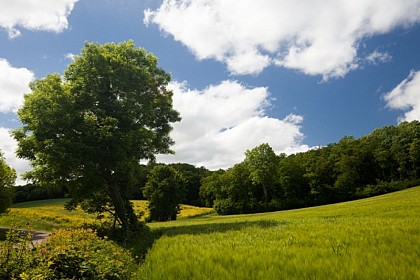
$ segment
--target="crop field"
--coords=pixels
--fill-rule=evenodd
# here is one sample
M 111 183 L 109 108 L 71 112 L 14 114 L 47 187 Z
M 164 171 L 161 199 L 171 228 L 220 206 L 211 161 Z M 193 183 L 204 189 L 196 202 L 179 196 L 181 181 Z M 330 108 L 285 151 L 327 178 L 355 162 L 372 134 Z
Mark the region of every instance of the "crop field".
M 411 279 L 420 279 L 420 186 L 391 194 L 355 201 L 303 209 L 258 214 L 223 216 L 214 215 L 209 208 L 200 208 L 184 205 L 177 221 L 158 223 L 149 223 L 155 240 L 144 261 L 139 267 L 134 279 Z M 33 229 L 46 230 L 76 226 L 94 221 L 94 216 L 86 214 L 80 209 L 70 212 L 63 209 L 66 199 L 57 199 L 14 204 L 9 214 L 0 217 L 0 226 L 9 226 L 13 223 L 24 229 L 29 222 Z M 132 201 L 137 212 L 146 212 L 146 201 Z
M 213 215 L 162 223 L 149 224 L 159 237 L 155 242 L 137 273 L 136 279 L 411 279 L 420 279 L 420 186 L 391 194 L 356 201 L 303 209 L 250 215 L 219 216 Z
M 73 211 L 68 211 L 64 209 L 64 205 L 68 199 L 52 199 L 50 200 L 44 200 L 27 202 L 14 204 L 11 208 L 8 214 L 0 216 L 0 226 L 7 227 L 25 228 L 29 225 L 32 229 L 49 231 L 55 228 L 62 228 L 77 227 L 87 223 L 91 224 L 96 221 L 95 216 L 84 212 L 79 208 Z M 206 214 L 213 212 L 212 208 L 203 208 L 186 205 L 181 205 L 181 210 L 178 216 L 179 219 Z M 132 201 L 134 208 L 137 213 L 147 213 L 147 201 L 138 200 Z

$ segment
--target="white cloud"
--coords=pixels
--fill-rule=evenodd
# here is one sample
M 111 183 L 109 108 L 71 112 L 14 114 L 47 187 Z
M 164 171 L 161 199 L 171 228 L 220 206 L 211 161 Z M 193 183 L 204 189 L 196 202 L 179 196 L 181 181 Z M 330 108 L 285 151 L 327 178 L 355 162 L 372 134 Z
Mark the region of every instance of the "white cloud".
M 389 53 L 385 52 L 380 52 L 375 50 L 375 51 L 370 54 L 366 57 L 366 61 L 371 64 L 378 65 L 376 64 L 388 62 L 392 59 L 392 57 Z
M 244 0 L 240 1 L 230 0 L 165 0 L 157 10 L 144 10 L 144 24 L 157 24 L 162 31 L 173 36 L 175 40 L 184 44 L 193 52 L 198 59 L 215 59 L 226 64 L 229 70 L 235 74 L 259 74 L 266 66 L 275 65 L 298 70 L 309 75 L 322 75 L 324 79 L 344 76 L 350 71 L 359 67 L 358 63 L 361 59 L 357 52 L 360 41 L 367 37 L 388 32 L 399 26 L 408 26 L 420 22 L 420 0 L 397 1 L 393 0 L 366 0 L 362 1 L 344 0 L 304 0 L 300 1 L 290 0 Z M 381 61 L 380 57 L 370 57 L 377 62 Z
M 403 117 L 399 117 L 399 121 L 407 121 L 420 120 L 420 71 L 412 71 L 406 79 L 405 79 L 396 87 L 390 92 L 385 95 L 384 99 L 387 103 L 387 107 L 393 109 L 397 109 L 406 111 Z
M 173 101 L 173 107 L 181 113 L 182 121 L 174 124 L 174 129 L 171 135 L 176 143 L 172 148 L 177 153 L 173 155 L 159 155 L 158 160 L 164 162 L 185 162 L 212 169 L 227 168 L 243 160 L 245 151 L 263 143 L 269 143 L 277 153 L 284 152 L 290 153 L 307 150 L 308 146 L 300 144 L 304 136 L 300 130 L 300 124 L 304 119 L 299 115 L 290 115 L 282 120 L 265 116 L 265 111 L 270 105 L 269 101 L 270 95 L 267 88 L 262 87 L 252 88 L 246 87 L 235 81 L 224 81 L 220 84 L 210 86 L 203 90 L 192 90 L 187 88 L 186 84 L 174 83 L 170 85 L 174 92 Z
M 25 68 L 15 68 L 10 65 L 5 59 L 0 58 L 0 113 L 11 112 L 16 112 L 19 107 L 23 104 L 23 98 L 24 94 L 30 92 L 29 84 L 34 78 L 34 74 L 29 70 Z
M 23 185 L 27 183 L 19 176 L 23 173 L 30 170 L 30 166 L 29 161 L 22 159 L 16 158 L 15 151 L 17 147 L 17 143 L 11 135 L 9 129 L 0 127 L 0 149 L 3 153 L 5 157 L 6 162 L 8 165 L 16 170 L 18 177 L 16 181 L 16 185 Z
M 72 62 L 73 61 L 74 61 L 77 55 L 72 53 L 67 53 L 64 55 L 65 59 L 66 59 Z
M 78 0 L 44 0 L 40 1 L 34 0 L 15 0 L 11 1 L 0 1 L 0 27 L 6 29 L 11 39 L 20 35 L 19 27 L 31 30 L 42 30 L 56 32 L 60 32 L 68 27 L 67 17 L 70 13 Z

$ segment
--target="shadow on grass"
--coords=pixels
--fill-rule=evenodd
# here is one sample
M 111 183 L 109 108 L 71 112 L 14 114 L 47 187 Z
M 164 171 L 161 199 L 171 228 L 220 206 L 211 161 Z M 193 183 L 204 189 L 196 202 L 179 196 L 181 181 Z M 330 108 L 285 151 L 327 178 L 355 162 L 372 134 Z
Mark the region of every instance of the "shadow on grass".
M 156 241 L 163 236 L 167 236 L 172 237 L 174 236 L 187 234 L 188 235 L 199 235 L 217 233 L 223 233 L 231 231 L 239 231 L 243 229 L 252 227 L 259 228 L 268 228 L 285 225 L 288 223 L 284 221 L 264 220 L 260 220 L 258 221 L 244 221 L 236 222 L 214 223 L 194 225 L 176 226 L 171 227 L 167 227 L 156 229 L 150 230 L 147 235 L 142 237 L 133 249 L 133 251 L 142 261 L 146 257 L 147 253 Z
M 274 227 L 280 225 L 284 225 L 287 223 L 285 221 L 263 220 L 257 221 L 247 221 L 218 223 L 214 223 L 195 225 L 177 226 L 162 228 L 155 230 L 161 233 L 160 235 L 170 236 L 174 236 L 183 234 L 196 235 L 204 234 L 221 233 L 232 231 L 238 231 L 250 227 L 263 228 L 267 228 Z

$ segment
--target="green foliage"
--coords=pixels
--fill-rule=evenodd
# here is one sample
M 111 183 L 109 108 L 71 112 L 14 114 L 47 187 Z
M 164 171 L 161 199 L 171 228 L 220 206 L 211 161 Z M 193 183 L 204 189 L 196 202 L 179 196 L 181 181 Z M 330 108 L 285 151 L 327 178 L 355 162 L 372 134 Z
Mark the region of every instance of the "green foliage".
M 220 170 L 213 172 L 209 173 L 211 174 L 207 176 L 203 178 L 202 177 L 199 193 L 201 199 L 207 207 L 213 207 L 214 203 L 216 199 L 216 194 L 220 194 L 221 182 L 221 175 L 226 172 L 225 171 L 220 169 Z
M 278 158 L 272 148 L 266 143 L 258 146 L 251 150 L 247 150 L 245 153 L 246 157 L 244 162 L 247 166 L 250 173 L 250 177 L 253 184 L 263 189 L 263 200 L 266 205 L 270 199 L 270 195 L 275 187 L 275 183 L 277 175 L 277 169 Z
M 23 186 L 14 186 L 14 196 L 13 203 L 17 203 L 29 201 L 62 198 L 66 197 L 68 195 L 68 191 L 65 187 L 61 186 L 53 186 L 49 187 L 37 186 L 32 184 L 28 184 Z
M 251 179 L 249 170 L 245 164 L 237 164 L 221 175 L 219 183 L 220 184 L 216 189 L 216 198 L 214 202 L 214 208 L 218 214 L 246 213 L 259 211 L 255 209 L 257 205 L 258 197 L 262 198 L 259 186 L 254 185 Z
M 160 221 L 175 220 L 176 216 L 180 209 L 180 204 L 184 199 L 185 195 L 184 180 L 180 174 L 172 167 L 164 165 L 156 165 L 151 171 L 146 186 L 143 190 L 144 195 L 148 201 L 148 208 L 150 212 L 149 219 L 153 221 Z
M 235 165 L 224 173 L 211 175 L 203 180 L 200 194 L 207 205 L 214 205 L 216 211 L 220 214 L 230 214 L 268 211 L 304 207 L 338 202 L 400 190 L 415 185 L 420 179 L 420 121 L 404 122 L 396 127 L 391 126 L 378 129 L 359 139 L 347 136 L 342 138 L 338 143 L 306 152 L 287 156 L 283 155 L 276 156 L 268 144 L 263 144 L 246 153 L 246 158 L 243 163 Z
M 0 152 L 0 215 L 3 213 L 7 212 L 8 206 L 9 208 L 12 203 L 13 194 L 13 190 L 12 188 L 15 182 L 16 178 L 16 174 L 15 170 L 8 166 L 1 151 Z
M 418 218 L 420 214 L 420 186 L 386 195 L 361 200 L 304 209 L 248 215 L 220 216 L 210 216 L 193 219 L 151 224 L 152 230 L 161 234 L 149 252 L 144 263 L 140 267 L 135 279 L 306 279 L 420 279 L 418 260 L 420 249 L 420 226 Z
M 23 237 L 19 237 L 16 231 L 12 230 L 8 237 L 7 243 L 1 248 L 4 253 L 0 256 L 1 267 L 1 272 L 0 279 L 94 279 L 130 279 L 131 275 L 135 268 L 135 262 L 131 257 L 130 253 L 118 246 L 114 243 L 98 237 L 92 230 L 84 229 L 69 229 L 54 231 L 47 241 L 36 247 L 30 248 L 30 235 Z
M 371 185 L 368 185 L 363 188 L 358 190 L 359 191 L 355 194 L 359 197 L 368 197 L 373 196 L 380 195 L 397 191 L 402 190 L 416 186 L 420 185 L 420 178 L 418 179 L 413 179 L 401 181 L 387 182 L 379 181 L 375 184 Z
M 18 143 L 17 156 L 31 160 L 33 170 L 27 173 L 26 177 L 38 185 L 58 186 L 62 185 L 68 187 L 73 200 L 67 207 L 71 209 L 83 202 L 87 210 L 101 212 L 114 212 L 115 221 L 125 229 L 136 225 L 137 218 L 129 201 L 133 190 L 138 184 L 136 177 L 140 159 L 153 159 L 156 153 L 171 153 L 169 148 L 173 141 L 169 136 L 171 129 L 170 123 L 180 120 L 179 115 L 172 107 L 172 92 L 167 90 L 166 86 L 170 80 L 170 75 L 157 66 L 157 58 L 143 49 L 135 47 L 133 41 L 118 44 L 110 43 L 102 45 L 87 42 L 78 57 L 68 66 L 63 78 L 58 74 L 51 74 L 44 78 L 33 82 L 30 86 L 32 92 L 26 95 L 23 107 L 17 112 L 24 127 L 14 130 L 14 136 Z
M 31 243 L 31 235 L 30 230 L 25 234 L 20 231 L 15 229 L 11 229 L 6 232 L 6 237 L 4 242 L 0 243 L 0 279 L 4 280 L 9 279 L 19 279 L 19 275 L 33 264 L 35 253 L 30 247 Z
M 209 170 L 203 167 L 198 168 L 192 165 L 184 163 L 177 163 L 168 165 L 172 167 L 182 176 L 185 190 L 186 190 L 185 199 L 183 203 L 190 205 L 199 206 L 204 206 L 204 203 L 201 201 L 199 193 L 201 184 L 201 180 L 209 174 Z

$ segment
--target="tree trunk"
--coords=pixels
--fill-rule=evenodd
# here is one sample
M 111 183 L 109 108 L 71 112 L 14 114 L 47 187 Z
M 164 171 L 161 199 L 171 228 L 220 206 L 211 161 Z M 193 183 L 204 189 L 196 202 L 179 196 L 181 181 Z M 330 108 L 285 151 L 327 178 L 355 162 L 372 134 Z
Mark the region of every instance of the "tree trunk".
M 136 216 L 132 207 L 129 200 L 125 194 L 121 192 L 120 188 L 115 184 L 109 184 L 108 189 L 110 197 L 112 203 L 115 208 L 115 214 L 120 222 L 124 232 L 126 233 L 130 229 L 134 229 L 137 224 L 138 220 L 137 216 Z
M 263 190 L 264 198 L 265 207 L 269 206 L 268 205 L 268 192 L 266 187 L 264 183 L 262 186 Z

